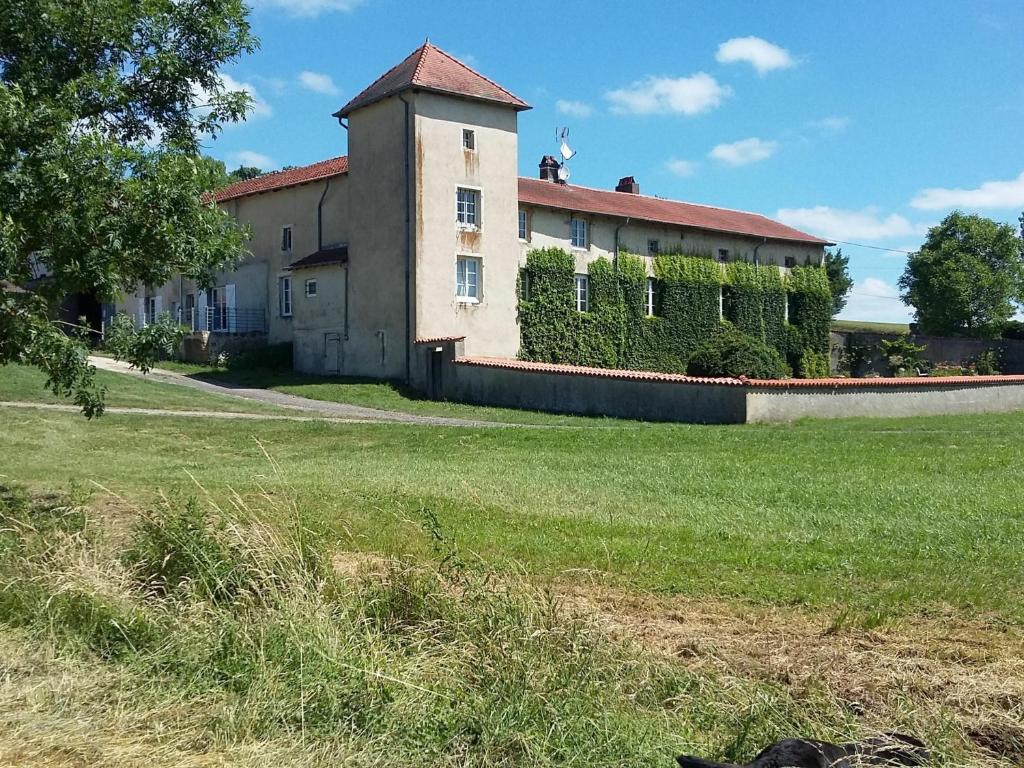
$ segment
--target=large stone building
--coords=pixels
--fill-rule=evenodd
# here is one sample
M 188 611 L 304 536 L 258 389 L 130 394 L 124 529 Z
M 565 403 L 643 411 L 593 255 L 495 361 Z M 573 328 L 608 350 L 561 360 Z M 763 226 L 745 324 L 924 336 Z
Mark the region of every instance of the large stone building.
M 348 134 L 348 155 L 235 183 L 216 194 L 217 203 L 252 229 L 251 256 L 207 289 L 182 279 L 158 288 L 141 288 L 120 305 L 144 323 L 167 310 L 195 329 L 226 334 L 265 334 L 268 342 L 293 342 L 295 368 L 304 372 L 395 378 L 423 384 L 431 365 L 420 341 L 464 336 L 467 355 L 514 357 L 518 351 L 517 278 L 530 248 L 559 246 L 576 255 L 578 310 L 587 311 L 587 264 L 618 249 L 647 256 L 676 251 L 785 267 L 822 263 L 827 242 L 756 214 L 643 196 L 631 177 L 623 178 L 613 192 L 560 183 L 554 158 L 542 158 L 539 178 L 518 178 L 517 119 L 528 104 L 429 43 L 422 46 L 334 114 Z

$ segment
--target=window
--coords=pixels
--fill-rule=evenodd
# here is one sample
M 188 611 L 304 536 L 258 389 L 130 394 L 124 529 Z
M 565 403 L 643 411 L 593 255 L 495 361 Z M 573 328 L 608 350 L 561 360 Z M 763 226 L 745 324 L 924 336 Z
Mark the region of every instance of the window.
M 529 300 L 530 295 L 529 272 L 525 269 L 520 269 L 519 273 L 520 277 L 520 296 L 522 300 Z
M 645 315 L 652 318 L 655 314 L 655 280 L 651 278 L 646 279 L 645 294 Z
M 588 248 L 588 224 L 586 220 L 573 218 L 571 221 L 571 247 L 584 249 Z
M 196 305 L 194 293 L 187 293 L 184 298 L 183 309 L 183 315 L 180 319 L 181 323 L 194 327 L 196 325 L 195 310 Z
M 279 312 L 281 317 L 292 317 L 292 281 L 291 277 L 281 277 L 279 280 Z
M 529 240 L 528 221 L 528 214 L 526 210 L 519 209 L 518 214 L 518 238 L 523 241 Z
M 304 286 L 305 296 L 309 298 L 316 297 L 318 292 L 318 288 L 317 279 L 313 278 L 305 280 Z
M 475 150 L 475 131 L 468 129 L 463 129 L 462 135 L 463 148 L 466 150 Z
M 728 249 L 719 248 L 718 251 L 718 260 L 723 263 L 728 261 L 729 253 Z
M 479 207 L 479 192 L 475 190 L 463 188 L 458 188 L 457 193 L 457 222 L 461 225 L 469 227 L 474 227 L 478 226 Z
M 291 252 L 292 248 L 292 226 L 283 226 L 281 232 L 281 248 L 282 252 Z
M 660 251 L 660 247 L 659 240 L 655 239 L 648 239 L 647 244 L 647 251 L 648 255 L 657 255 Z
M 577 311 L 582 312 L 589 312 L 589 278 L 587 275 L 577 274 L 575 277 L 576 307 Z
M 456 297 L 459 302 L 475 303 L 480 301 L 480 259 L 468 257 L 458 257 L 456 265 Z
M 211 300 L 210 305 L 211 317 L 210 330 L 215 331 L 226 331 L 229 327 L 229 306 L 227 293 L 227 286 L 221 286 L 211 289 Z
M 144 319 L 145 325 L 150 325 L 154 323 L 156 318 L 157 312 L 156 308 L 157 300 L 155 296 L 146 296 L 144 300 Z
M 788 268 L 792 268 L 796 266 L 796 261 L 795 257 L 785 257 L 784 266 Z

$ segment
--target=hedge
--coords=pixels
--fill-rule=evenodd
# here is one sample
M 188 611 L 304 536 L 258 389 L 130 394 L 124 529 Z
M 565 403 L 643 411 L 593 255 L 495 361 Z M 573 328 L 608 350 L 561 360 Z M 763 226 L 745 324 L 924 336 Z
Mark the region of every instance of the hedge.
M 522 339 L 520 357 L 527 360 L 682 373 L 696 348 L 731 326 L 775 348 L 793 369 L 820 371 L 820 366 L 808 366 L 804 360 L 805 350 L 828 354 L 831 305 L 825 271 L 819 268 L 794 268 L 797 278 L 784 280 L 778 269 L 737 262 L 725 266 L 705 257 L 665 253 L 654 258 L 655 311 L 653 317 L 645 316 L 647 271 L 642 257 L 623 253 L 616 264 L 603 257 L 589 264 L 589 312 L 575 311 L 575 256 L 557 247 L 529 251 L 520 295 L 519 316 Z M 790 325 L 785 322 L 787 296 L 790 302 Z M 827 304 L 824 323 L 817 312 Z

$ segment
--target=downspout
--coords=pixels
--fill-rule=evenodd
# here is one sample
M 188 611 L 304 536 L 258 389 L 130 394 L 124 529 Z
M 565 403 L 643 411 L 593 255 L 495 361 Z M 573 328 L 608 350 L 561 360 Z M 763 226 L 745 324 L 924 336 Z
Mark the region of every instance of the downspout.
M 347 261 L 344 265 L 344 304 L 343 327 L 343 340 L 349 341 L 349 265 Z M 338 124 L 349 132 L 349 126 L 342 117 L 338 117 Z M 320 199 L 322 204 L 323 198 Z
M 329 190 L 331 182 L 330 177 L 325 181 L 325 186 L 317 206 L 317 233 L 318 231 L 317 248 L 318 253 L 323 249 L 323 242 L 322 233 L 323 229 L 322 224 L 322 207 Z
M 628 225 L 630 221 L 630 217 L 626 217 L 616 228 L 614 232 L 614 250 L 613 259 L 617 301 L 621 304 L 623 300 L 621 286 L 619 279 L 619 257 L 620 241 L 619 234 L 621 229 Z M 624 342 L 624 328 L 622 333 L 620 333 L 617 348 L 617 354 L 621 358 L 623 352 Z
M 399 92 L 398 97 L 404 104 L 404 150 L 405 208 L 405 234 L 406 238 L 404 287 L 405 291 L 405 382 L 408 386 L 411 382 L 411 238 L 410 189 L 411 183 L 409 155 L 410 151 L 409 135 L 410 131 L 410 103 L 403 94 Z
M 753 263 L 755 267 L 759 266 L 758 252 L 761 247 L 767 243 L 767 239 L 768 238 L 764 237 L 761 243 L 757 244 L 754 249 L 753 258 Z

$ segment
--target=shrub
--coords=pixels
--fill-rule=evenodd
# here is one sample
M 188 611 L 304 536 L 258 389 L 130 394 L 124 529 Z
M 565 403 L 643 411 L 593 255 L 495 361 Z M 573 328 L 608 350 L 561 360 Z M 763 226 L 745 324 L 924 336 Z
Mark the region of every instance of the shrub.
M 886 360 L 891 376 L 914 376 L 920 371 L 926 370 L 928 366 L 923 354 L 926 346 L 915 344 L 905 337 L 901 337 L 891 340 L 884 340 L 880 342 L 882 353 Z
M 1016 320 L 1009 320 L 1004 323 L 1001 329 L 1000 336 L 1005 339 L 1024 340 L 1024 322 Z
M 831 374 L 831 361 L 829 355 L 820 353 L 808 348 L 804 350 L 799 359 L 797 371 L 797 375 L 801 378 L 808 379 L 815 379 L 828 378 Z
M 763 342 L 733 328 L 729 328 L 714 338 L 698 347 L 689 360 L 687 371 L 690 375 L 714 377 L 738 377 L 742 375 L 757 379 L 780 379 L 789 377 L 791 372 L 777 351 Z
M 1000 351 L 997 349 L 991 348 L 980 353 L 973 358 L 971 362 L 976 372 L 980 375 L 996 375 L 1000 373 L 1001 366 Z

